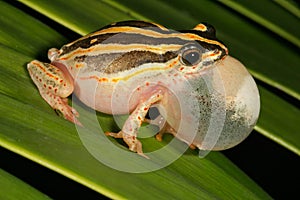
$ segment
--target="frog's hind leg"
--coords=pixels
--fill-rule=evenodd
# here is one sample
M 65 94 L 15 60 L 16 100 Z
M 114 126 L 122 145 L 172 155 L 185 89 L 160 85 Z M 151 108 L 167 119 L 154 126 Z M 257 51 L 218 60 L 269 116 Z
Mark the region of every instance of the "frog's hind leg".
M 163 138 L 163 135 L 167 133 L 170 134 L 172 134 L 175 138 L 177 133 L 177 132 L 166 120 L 162 115 L 158 115 L 155 120 L 145 119 L 144 123 L 145 122 L 154 125 L 158 126 L 159 127 L 159 131 L 155 136 L 156 140 L 160 141 L 161 142 Z M 189 147 L 192 149 L 196 149 L 196 146 L 192 144 L 191 143 Z
M 69 106 L 67 97 L 72 93 L 74 89 L 73 82 L 69 75 L 64 72 L 59 68 L 53 65 L 48 63 L 44 63 L 34 60 L 27 65 L 27 68 L 32 79 L 35 84 L 39 90 L 40 94 L 49 105 L 54 109 L 60 111 L 64 118 L 76 124 L 81 125 L 81 124 L 77 118 L 79 116 L 76 110 Z
M 126 121 L 122 129 L 119 133 L 114 133 L 108 132 L 105 134 L 116 138 L 122 138 L 129 147 L 130 150 L 136 152 L 140 155 L 146 158 L 149 158 L 143 153 L 142 149 L 142 145 L 141 143 L 137 138 L 137 134 L 138 130 L 141 126 L 142 123 L 145 119 L 145 117 L 150 107 L 155 103 L 161 100 L 163 97 L 162 90 L 161 92 L 160 90 L 152 94 L 149 99 L 146 100 L 141 102 L 131 114 L 127 120 Z
M 145 118 L 144 122 L 149 123 L 149 124 L 157 126 L 159 129 L 159 130 L 155 137 L 158 141 L 162 141 L 163 135 L 166 133 L 172 134 L 174 137 L 177 133 L 173 127 L 169 124 L 165 118 L 160 112 L 158 108 L 154 108 L 158 106 L 154 106 L 150 108 L 149 113 L 149 117 L 150 119 Z M 152 111 L 153 113 L 150 112 Z M 153 108 L 153 112 L 152 110 Z
M 167 133 L 171 134 L 175 137 L 177 133 L 174 128 L 173 128 L 166 122 L 165 124 L 156 135 L 155 138 L 157 139 L 155 140 L 162 141 L 163 135 Z
M 172 127 L 171 126 L 168 122 L 165 122 L 164 126 L 161 128 L 160 126 L 160 130 L 155 136 L 156 140 L 157 140 L 161 142 L 164 134 L 169 133 L 167 134 L 171 134 L 175 137 L 176 137 L 177 131 Z M 195 149 L 197 148 L 194 144 L 190 144 L 189 146 L 191 149 Z M 155 123 L 152 123 L 154 122 L 150 120 L 150 123 L 156 125 Z

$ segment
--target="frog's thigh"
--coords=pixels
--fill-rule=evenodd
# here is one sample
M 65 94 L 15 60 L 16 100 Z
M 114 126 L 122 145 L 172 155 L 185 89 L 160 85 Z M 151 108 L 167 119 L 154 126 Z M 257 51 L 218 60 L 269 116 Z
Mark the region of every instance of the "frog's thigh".
M 126 121 L 122 129 L 119 133 L 108 133 L 106 134 L 117 138 L 123 138 L 123 139 L 129 147 L 130 150 L 136 152 L 141 155 L 145 157 L 146 157 L 143 153 L 142 149 L 142 145 L 140 141 L 137 138 L 137 133 L 142 123 L 145 119 L 145 117 L 150 107 L 155 103 L 159 101 L 163 98 L 163 95 L 161 90 L 160 90 L 156 92 L 146 100 L 141 102 L 131 114 L 127 120 Z
M 44 63 L 34 60 L 27 65 L 28 70 L 31 77 L 33 81 L 39 90 L 40 94 L 49 105 L 54 109 L 59 110 L 66 119 L 74 123 L 81 124 L 74 116 L 78 116 L 77 112 L 72 108 L 68 105 L 67 97 L 73 92 L 74 88 L 73 84 L 70 80 L 70 77 L 67 77 L 60 69 L 55 66 L 48 63 Z

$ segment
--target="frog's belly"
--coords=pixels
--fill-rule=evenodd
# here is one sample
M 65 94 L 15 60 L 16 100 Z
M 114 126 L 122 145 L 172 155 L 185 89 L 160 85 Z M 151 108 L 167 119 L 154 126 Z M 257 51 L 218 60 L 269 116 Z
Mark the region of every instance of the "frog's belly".
M 152 85 L 145 87 L 141 87 L 141 85 L 146 85 L 145 81 L 138 81 L 139 83 L 133 81 L 131 85 L 127 82 L 119 82 L 118 84 L 112 83 L 102 83 L 92 79 L 88 80 L 80 80 L 76 81 L 75 90 L 75 95 L 86 105 L 100 112 L 111 114 L 127 114 L 132 112 L 138 105 L 142 101 L 146 100 L 157 91 L 158 85 Z
M 115 110 L 119 113 L 114 113 L 117 114 L 121 114 L 128 113 L 128 108 L 126 112 L 126 110 L 123 102 L 127 102 L 129 98 L 128 92 L 129 92 L 127 88 L 124 88 L 123 92 L 122 93 L 118 93 L 118 92 L 115 88 L 115 84 L 104 83 L 100 83 L 97 81 L 92 79 L 90 80 L 77 81 L 77 83 L 75 87 L 75 95 L 86 105 L 97 111 L 109 114 L 112 114 Z M 115 103 L 111 103 L 114 96 L 116 96 Z M 136 105 L 136 102 L 132 102 L 135 103 Z M 132 110 L 132 108 L 129 109 Z M 134 106 L 133 104 L 132 107 Z

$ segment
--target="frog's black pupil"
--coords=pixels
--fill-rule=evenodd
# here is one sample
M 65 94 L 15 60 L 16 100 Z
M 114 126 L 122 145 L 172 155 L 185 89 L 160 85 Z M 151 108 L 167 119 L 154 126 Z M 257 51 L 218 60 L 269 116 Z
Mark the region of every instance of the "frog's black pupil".
M 184 55 L 183 59 L 186 64 L 189 65 L 193 65 L 197 64 L 197 61 L 198 63 L 200 57 L 199 52 L 195 51 L 191 51 L 193 52 L 190 52 L 185 55 Z

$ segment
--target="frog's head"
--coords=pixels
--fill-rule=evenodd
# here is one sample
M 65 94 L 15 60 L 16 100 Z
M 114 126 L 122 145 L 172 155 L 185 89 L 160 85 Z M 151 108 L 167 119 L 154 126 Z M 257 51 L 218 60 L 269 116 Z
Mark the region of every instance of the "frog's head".
M 216 38 L 216 32 L 214 27 L 205 23 L 201 23 L 197 25 L 191 30 L 186 30 L 180 31 L 182 40 L 185 40 L 185 42 L 182 46 L 178 52 L 180 59 L 181 66 L 178 69 L 184 73 L 197 73 L 205 71 L 205 69 L 210 68 L 215 63 L 224 58 L 228 54 L 228 50 L 225 45 Z

